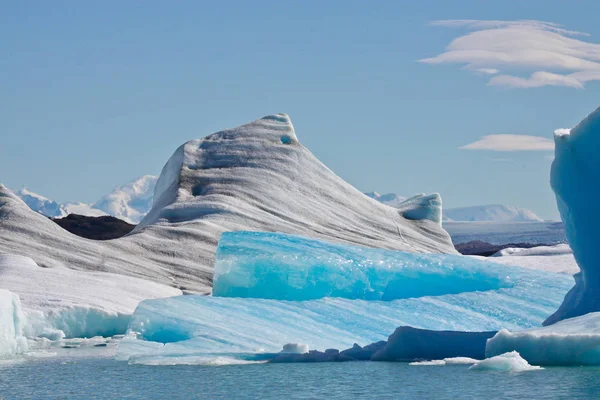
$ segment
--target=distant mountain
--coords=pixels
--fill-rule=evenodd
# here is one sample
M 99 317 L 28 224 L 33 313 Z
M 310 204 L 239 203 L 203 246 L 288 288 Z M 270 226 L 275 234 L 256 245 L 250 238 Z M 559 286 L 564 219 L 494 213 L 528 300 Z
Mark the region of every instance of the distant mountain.
M 406 197 L 400 196 L 394 193 L 388 193 L 382 195 L 378 193 L 373 191 L 374 192 L 369 192 L 364 194 L 382 203 L 393 207 L 397 207 L 408 198 Z
M 455 208 L 443 210 L 444 220 L 455 221 L 462 221 L 481 222 L 485 221 L 494 222 L 522 222 L 541 221 L 543 220 L 531 211 L 520 207 L 513 207 L 502 205 L 484 205 L 478 206 Z
M 531 211 L 523 208 L 500 205 L 488 205 L 443 209 L 443 221 L 468 222 L 522 222 L 541 221 L 543 220 Z M 389 193 L 382 195 L 376 192 L 369 192 L 364 194 L 389 206 L 398 208 L 407 198 L 393 193 Z
M 110 193 L 104 196 L 94 204 L 80 203 L 58 203 L 25 188 L 15 192 L 32 210 L 49 217 L 60 218 L 73 214 L 96 217 L 109 215 L 132 224 L 137 224 L 151 208 L 154 189 L 158 177 L 150 175 L 145 175 L 126 184 L 117 187 Z
M 49 217 L 58 218 L 66 216 L 67 214 L 62 204 L 58 203 L 36 193 L 32 192 L 25 188 L 17 191 L 14 193 L 20 198 L 33 210 Z
M 153 193 L 158 177 L 150 175 L 145 175 L 133 181 L 115 188 L 111 193 L 103 197 L 93 205 L 93 208 L 101 210 L 105 213 L 130 223 L 137 224 L 148 212 L 152 207 Z

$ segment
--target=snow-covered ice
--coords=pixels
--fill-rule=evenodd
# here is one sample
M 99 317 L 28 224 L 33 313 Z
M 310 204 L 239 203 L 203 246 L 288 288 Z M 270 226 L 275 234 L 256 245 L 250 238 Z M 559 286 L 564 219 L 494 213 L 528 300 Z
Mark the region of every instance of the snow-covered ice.
M 306 300 L 327 297 L 342 297 L 351 299 L 386 300 L 488 290 L 514 286 L 516 277 L 522 273 L 519 269 L 494 268 L 490 263 L 463 256 L 401 252 L 333 243 L 295 235 L 255 232 L 227 232 L 222 234 L 218 245 L 214 272 L 213 295 L 224 297 L 249 297 L 285 300 Z
M 0 358 L 25 352 L 28 348 L 26 339 L 24 335 L 25 321 L 25 316 L 22 311 L 19 297 L 7 290 L 0 289 Z
M 0 253 L 15 254 L 29 257 L 42 267 L 60 267 L 85 271 L 100 271 L 136 277 L 172 286 L 188 292 L 210 293 L 212 285 L 212 271 L 217 243 L 222 232 L 240 230 L 273 231 L 305 235 L 338 242 L 405 251 L 445 253 L 456 253 L 449 236 L 436 220 L 415 219 L 422 204 L 414 204 L 415 209 L 398 210 L 380 203 L 366 196 L 334 174 L 299 142 L 288 115 L 277 114 L 182 145 L 166 164 L 156 184 L 152 210 L 132 233 L 122 238 L 101 242 L 76 237 L 33 210 L 0 184 Z M 439 207 L 439 196 L 432 196 L 426 207 L 425 217 L 433 216 L 432 208 Z
M 551 185 L 554 192 L 561 217 L 565 225 L 566 236 L 581 271 L 575 275 L 575 287 L 569 292 L 560 308 L 544 324 L 551 324 L 560 320 L 573 317 L 600 310 L 600 258 L 598 250 L 600 218 L 600 214 L 596 212 L 598 193 L 596 185 L 600 172 L 600 164 L 598 156 L 600 152 L 600 107 L 571 130 L 560 130 L 555 133 L 555 156 L 551 170 Z
M 132 314 L 139 302 L 145 299 L 181 295 L 181 291 L 172 287 L 136 278 L 109 273 L 71 270 L 63 267 L 41 268 L 30 258 L 13 255 L 0 255 L 0 288 L 11 291 L 19 296 L 23 311 L 27 316 L 27 324 L 23 324 L 23 331 L 29 337 L 46 337 L 53 340 L 72 337 L 110 336 L 121 333 L 125 333 Z
M 469 368 L 470 370 L 479 371 L 492 371 L 515 372 L 523 372 L 543 369 L 541 367 L 529 364 L 526 360 L 522 358 L 518 352 L 512 351 L 483 360 L 476 363 Z
M 493 338 L 488 341 L 486 348 L 486 355 L 491 356 L 514 350 L 519 352 L 528 362 L 539 365 L 558 365 L 562 366 L 575 365 L 600 365 L 600 313 L 590 313 L 582 316 L 563 320 L 557 323 L 545 327 L 511 332 L 505 329 L 497 333 Z
M 573 275 L 580 271 L 579 267 L 576 262 L 571 249 L 567 244 L 560 244 L 553 246 L 541 246 L 529 248 L 507 248 L 500 251 L 493 255 L 489 260 L 501 264 L 519 266 L 526 268 Z

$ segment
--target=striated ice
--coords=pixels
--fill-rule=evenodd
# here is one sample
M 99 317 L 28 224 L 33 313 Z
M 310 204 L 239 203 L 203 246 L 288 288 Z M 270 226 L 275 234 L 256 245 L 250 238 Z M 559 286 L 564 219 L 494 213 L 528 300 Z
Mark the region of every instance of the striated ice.
M 313 349 L 323 351 L 330 348 L 351 348 L 354 344 L 365 345 L 383 340 L 400 325 L 427 329 L 480 332 L 497 330 L 507 327 L 514 330 L 536 327 L 554 310 L 572 283 L 572 278 L 565 275 L 505 266 L 464 257 L 464 267 L 436 255 L 417 255 L 399 252 L 391 256 L 387 251 L 369 249 L 370 258 L 388 263 L 412 260 L 427 274 L 421 275 L 419 286 L 433 281 L 437 296 L 420 295 L 424 291 L 412 293 L 419 297 L 401 298 L 385 301 L 328 297 L 299 301 L 258 298 L 264 296 L 287 298 L 291 286 L 284 276 L 288 276 L 299 266 L 312 264 L 297 264 L 298 249 L 302 249 L 303 261 L 315 260 L 318 254 L 328 260 L 355 257 L 359 247 L 335 245 L 310 239 L 263 233 L 259 234 L 239 233 L 228 235 L 222 239 L 233 247 L 221 250 L 218 256 L 229 258 L 232 271 L 237 268 L 236 261 L 260 264 L 277 256 L 277 262 L 268 268 L 277 279 L 271 280 L 252 270 L 241 268 L 251 279 L 254 273 L 259 282 L 263 280 L 280 289 L 267 292 L 264 286 L 245 293 L 251 297 L 183 296 L 141 302 L 133 315 L 128 335 L 121 343 L 118 350 L 119 359 L 146 363 L 163 357 L 224 356 L 252 360 L 267 359 L 289 343 L 303 343 Z M 455 287 L 439 285 L 438 273 L 456 285 L 462 281 L 455 277 L 486 265 L 494 276 L 510 279 L 511 287 L 485 289 L 472 286 L 470 291 L 455 293 Z M 328 281 L 329 272 L 334 278 L 341 269 L 334 263 L 323 263 L 317 277 L 331 287 L 336 279 Z M 241 284 L 252 280 L 234 280 L 230 289 L 223 281 L 217 294 L 231 294 Z M 351 287 L 364 280 L 364 274 L 352 273 L 343 276 L 346 286 Z M 316 292 L 310 287 L 303 289 L 311 293 L 312 298 L 329 295 L 328 289 Z M 253 243 L 254 254 L 242 254 L 247 239 Z M 232 256 L 237 245 L 229 240 L 240 239 L 239 258 Z M 448 353 L 439 358 L 458 356 L 461 353 Z M 288 265 L 285 257 L 279 257 L 287 253 L 292 261 Z M 410 273 L 404 278 L 416 282 Z M 294 294 L 303 297 L 301 289 Z M 401 284 L 401 273 L 397 277 Z
M 254 232 L 228 232 L 222 234 L 217 250 L 213 287 L 213 295 L 223 297 L 248 297 L 287 300 L 306 300 L 327 297 L 341 297 L 350 299 L 387 300 L 478 291 L 512 287 L 518 275 L 524 273 L 519 269 L 496 267 L 488 262 L 461 256 L 402 252 L 339 244 L 294 235 Z

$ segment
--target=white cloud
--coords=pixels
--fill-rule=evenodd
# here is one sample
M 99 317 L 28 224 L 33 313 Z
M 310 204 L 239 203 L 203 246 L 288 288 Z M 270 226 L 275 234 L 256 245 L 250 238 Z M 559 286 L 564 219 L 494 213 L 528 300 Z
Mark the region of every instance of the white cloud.
M 508 151 L 550 151 L 554 149 L 554 142 L 548 138 L 542 137 L 524 135 L 510 134 L 493 134 L 484 136 L 479 140 L 461 147 L 459 149 L 472 150 Z
M 444 52 L 434 57 L 426 58 L 418 61 L 430 64 L 442 64 L 447 63 L 464 64 L 467 69 L 480 74 L 495 75 L 489 80 L 489 85 L 499 85 L 517 88 L 529 88 L 547 86 L 563 86 L 582 89 L 587 81 L 600 80 L 600 44 L 580 40 L 573 37 L 588 34 L 567 30 L 554 23 L 530 20 L 512 21 L 446 20 L 433 22 L 429 25 L 468 29 L 468 32 L 454 39 L 446 48 Z

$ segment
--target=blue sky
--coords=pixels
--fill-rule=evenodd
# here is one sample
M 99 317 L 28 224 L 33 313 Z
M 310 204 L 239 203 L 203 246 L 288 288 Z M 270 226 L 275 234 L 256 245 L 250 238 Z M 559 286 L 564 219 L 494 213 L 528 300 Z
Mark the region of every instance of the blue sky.
M 545 218 L 558 218 L 548 178 L 553 146 L 547 142 L 556 128 L 571 127 L 600 104 L 599 60 L 600 27 L 597 22 L 600 6 L 597 1 L 577 1 L 576 7 L 565 1 L 435 1 L 263 1 L 27 2 L 3 3 L 0 13 L 0 101 L 0 181 L 15 190 L 23 186 L 58 201 L 94 201 L 115 186 L 147 173 L 157 174 L 174 150 L 183 142 L 273 113 L 286 111 L 291 117 L 300 141 L 335 172 L 361 190 L 398 193 L 441 192 L 445 207 L 498 203 L 527 207 Z M 519 20 L 547 21 L 588 35 L 565 32 L 551 24 L 513 22 Z M 447 21 L 447 20 L 505 21 L 493 23 Z M 529 135 L 537 138 L 486 135 Z

